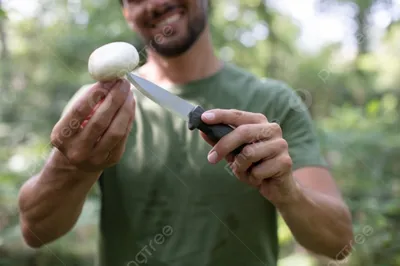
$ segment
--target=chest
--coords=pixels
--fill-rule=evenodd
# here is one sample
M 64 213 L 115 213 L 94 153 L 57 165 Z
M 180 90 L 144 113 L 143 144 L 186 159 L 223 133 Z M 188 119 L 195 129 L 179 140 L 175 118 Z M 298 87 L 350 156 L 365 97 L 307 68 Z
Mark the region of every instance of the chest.
M 128 187 L 134 188 L 136 196 L 145 198 L 155 190 L 162 196 L 182 199 L 186 198 L 192 201 L 201 201 L 208 200 L 214 197 L 226 197 L 248 191 L 248 187 L 237 180 L 230 170 L 226 161 L 222 161 L 215 165 L 211 165 L 207 160 L 208 153 L 212 147 L 202 139 L 198 130 L 190 131 L 186 122 L 151 101 L 141 97 L 138 101 L 134 126 L 129 138 L 124 156 L 116 167 L 118 172 L 117 179 Z M 192 103 L 202 105 L 207 109 L 218 108 L 210 101 L 204 101 L 200 100 Z M 221 108 L 235 108 L 235 102 L 228 102 Z

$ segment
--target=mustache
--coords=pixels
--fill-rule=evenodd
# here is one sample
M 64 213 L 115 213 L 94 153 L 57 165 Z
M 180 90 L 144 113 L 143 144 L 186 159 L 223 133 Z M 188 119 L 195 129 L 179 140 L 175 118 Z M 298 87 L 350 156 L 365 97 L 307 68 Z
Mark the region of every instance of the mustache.
M 151 19 L 157 19 L 167 13 L 176 9 L 180 7 L 179 5 L 169 4 L 171 3 L 165 3 L 161 8 L 157 8 L 153 10 L 152 9 L 151 15 Z

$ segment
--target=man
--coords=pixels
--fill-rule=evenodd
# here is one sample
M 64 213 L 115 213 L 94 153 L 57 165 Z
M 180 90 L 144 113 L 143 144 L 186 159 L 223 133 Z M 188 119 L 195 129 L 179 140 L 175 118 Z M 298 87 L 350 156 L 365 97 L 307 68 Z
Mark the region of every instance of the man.
M 322 158 L 310 116 L 290 88 L 277 81 L 268 80 L 263 82 L 240 68 L 220 61 L 214 54 L 207 20 L 208 5 L 206 0 L 156 0 L 122 2 L 123 13 L 128 23 L 147 44 L 147 63 L 137 71 L 138 74 L 182 97 L 211 111 L 203 115 L 203 121 L 210 124 L 223 123 L 235 126 L 235 130 L 215 144 L 197 132 L 188 130 L 186 123 L 138 93 L 133 94 L 127 81 L 121 80 L 106 84 L 98 83 L 84 87 L 71 101 L 64 114 L 54 128 L 51 137 L 52 143 L 56 147 L 40 173 L 28 180 L 21 189 L 19 200 L 23 236 L 28 245 L 37 248 L 62 236 L 72 228 L 80 214 L 87 192 L 99 180 L 102 193 L 100 236 L 100 265 L 198 266 L 243 265 L 276 265 L 278 256 L 277 227 L 277 211 L 281 214 L 298 242 L 310 251 L 336 259 L 343 259 L 353 237 L 350 214 Z M 107 96 L 82 130 L 80 125 L 91 112 L 94 99 L 103 92 Z M 248 144 L 235 159 L 228 153 L 243 144 Z

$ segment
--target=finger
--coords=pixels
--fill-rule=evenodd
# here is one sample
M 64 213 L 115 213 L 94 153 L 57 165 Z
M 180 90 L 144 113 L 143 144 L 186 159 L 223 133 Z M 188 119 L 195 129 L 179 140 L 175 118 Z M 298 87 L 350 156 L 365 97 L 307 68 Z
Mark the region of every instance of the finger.
M 209 124 L 218 124 L 220 123 L 234 126 L 236 127 L 245 124 L 251 124 L 264 123 L 268 122 L 267 118 L 263 114 L 259 113 L 255 113 L 249 112 L 233 109 L 214 109 L 206 111 L 202 115 L 202 119 L 204 123 Z
M 110 92 L 106 97 L 104 101 L 98 108 L 82 131 L 82 138 L 85 142 L 85 146 L 94 147 L 98 139 L 103 135 L 110 125 L 113 119 L 119 110 L 125 102 L 129 94 L 130 90 L 130 84 L 127 80 L 122 80 L 116 84 Z
M 281 134 L 281 130 L 279 126 L 275 123 L 264 123 L 262 124 L 251 124 L 239 126 L 230 133 L 226 135 L 217 143 L 214 146 L 210 153 L 211 158 L 210 163 L 216 163 L 226 156 L 231 152 L 241 145 L 274 138 L 275 136 L 279 137 Z
M 112 165 L 118 162 L 122 156 L 125 151 L 126 147 L 126 144 L 128 140 L 130 133 L 131 132 L 134 119 L 134 116 L 132 116 L 127 127 L 126 132 L 124 136 L 111 151 L 111 153 L 110 153 L 107 161 L 108 165 Z
M 201 131 L 200 130 L 200 134 L 202 137 L 209 145 L 214 146 L 215 144 L 215 142 L 214 142 L 208 138 L 206 134 Z M 226 161 L 230 162 L 231 163 L 233 162 L 235 157 L 233 156 L 235 155 L 229 154 L 226 156 L 225 157 Z
M 90 115 L 94 107 L 102 98 L 108 94 L 111 87 L 116 81 L 108 83 L 97 83 L 85 91 L 73 104 L 68 110 L 59 122 L 55 125 L 51 134 L 51 141 L 54 146 L 61 148 L 67 141 L 69 139 L 80 131 L 80 126 L 85 119 Z M 89 102 L 88 99 L 92 99 Z
M 120 141 L 114 148 L 109 155 L 109 156 L 106 163 L 109 165 L 113 165 L 116 163 L 118 163 L 122 156 L 125 151 L 127 142 L 128 140 L 131 129 L 131 125 L 129 128 L 128 126 L 126 133 L 122 139 Z M 132 118 L 132 122 L 133 124 L 133 120 Z
M 127 130 L 129 130 L 132 126 L 134 114 L 134 110 L 135 106 L 133 99 L 133 93 L 130 91 L 129 95 L 124 104 L 118 112 L 105 133 L 101 138 L 99 142 L 97 143 L 93 152 L 95 154 L 108 154 L 109 151 L 113 150 L 126 134 Z
M 287 151 L 288 147 L 287 143 L 284 139 L 280 138 L 278 139 L 274 139 L 266 141 L 257 142 L 252 144 L 246 145 L 240 154 L 237 155 L 235 159 L 236 171 L 242 174 L 246 174 L 251 166 L 258 162 L 262 160 L 269 160 L 282 153 L 282 151 Z
M 237 164 L 234 160 L 234 162 L 232 162 L 230 166 L 231 166 L 232 171 L 238 179 L 239 180 L 251 186 L 256 187 L 260 186 L 262 182 L 262 181 L 256 179 L 250 176 L 249 175 L 248 173 L 244 172 L 239 172 L 237 169 Z
M 256 179 L 261 180 L 275 177 L 279 177 L 282 176 L 290 171 L 292 166 L 292 161 L 290 156 L 286 153 L 282 153 L 282 154 L 278 156 L 268 160 L 264 160 L 259 164 L 258 164 L 251 169 L 250 175 Z

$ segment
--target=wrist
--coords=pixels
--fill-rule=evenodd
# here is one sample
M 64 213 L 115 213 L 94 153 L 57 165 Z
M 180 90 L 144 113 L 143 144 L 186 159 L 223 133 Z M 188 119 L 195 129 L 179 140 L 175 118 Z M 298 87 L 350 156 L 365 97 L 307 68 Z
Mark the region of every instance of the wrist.
M 54 148 L 51 152 L 51 153 L 46 163 L 45 167 L 47 168 L 51 168 L 64 169 L 67 171 L 78 171 L 78 168 L 70 163 L 69 161 L 58 149 Z
M 70 161 L 57 149 L 53 149 L 44 167 L 43 171 L 49 172 L 53 173 L 50 175 L 54 176 L 65 175 L 69 177 L 69 179 L 78 179 L 97 178 L 101 175 L 102 171 L 88 172 L 80 169 L 74 165 L 70 163 Z
M 290 180 L 290 185 L 286 187 L 277 201 L 273 203 L 275 206 L 279 211 L 283 211 L 289 208 L 296 208 L 297 206 L 301 206 L 301 202 L 303 202 L 305 198 L 305 192 L 304 187 L 302 187 L 300 183 L 293 177 L 290 177 L 291 181 Z

